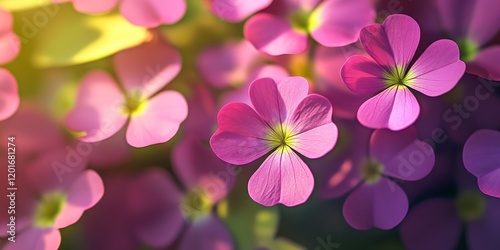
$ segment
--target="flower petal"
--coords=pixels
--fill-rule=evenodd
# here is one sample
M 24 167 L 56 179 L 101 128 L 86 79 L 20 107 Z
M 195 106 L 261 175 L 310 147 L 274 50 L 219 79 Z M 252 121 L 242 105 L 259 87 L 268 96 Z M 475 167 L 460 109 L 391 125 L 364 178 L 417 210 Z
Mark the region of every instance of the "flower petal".
M 210 214 L 205 217 L 195 221 L 191 224 L 182 237 L 180 241 L 179 249 L 182 250 L 202 249 L 213 250 L 230 250 L 234 249 L 234 245 L 232 237 L 229 231 L 223 223 L 213 214 Z
M 432 147 L 428 144 L 417 139 L 417 131 L 413 126 L 400 131 L 380 130 L 374 131 L 371 137 L 370 144 L 370 151 L 371 155 L 384 165 L 384 174 L 401 180 L 414 181 L 421 179 L 428 175 L 431 171 L 435 162 L 435 156 Z
M 197 58 L 197 67 L 202 77 L 206 79 L 212 86 L 219 88 L 242 85 L 246 82 L 250 69 L 259 57 L 260 53 L 246 40 L 234 42 L 232 41 L 222 45 L 211 47 L 203 51 Z
M 332 123 L 332 107 L 330 102 L 324 97 L 320 95 L 314 94 L 309 95 L 300 102 L 289 121 L 293 131 L 294 135 L 298 135 L 313 129 L 327 124 Z
M 499 169 L 493 171 L 478 178 L 478 184 L 481 191 L 485 194 L 498 198 L 500 198 L 500 168 L 497 168 Z
M 137 236 L 142 242 L 155 248 L 163 248 L 171 244 L 179 235 L 185 224 L 185 221 L 180 208 L 181 199 L 182 194 L 172 178 L 163 169 L 153 168 L 142 174 L 134 187 L 128 196 L 128 208 L 136 230 Z
M 264 14 L 258 14 L 249 19 L 246 23 L 244 29 L 245 38 L 253 44 L 255 48 L 270 55 L 276 56 L 286 54 L 298 54 L 304 51 L 307 47 L 308 43 L 306 34 L 293 29 L 291 25 L 284 20 L 269 14 L 262 13 Z
M 13 21 L 12 14 L 0 8 L 0 65 L 8 63 L 12 61 L 18 54 L 20 50 L 21 43 L 18 37 L 12 30 Z
M 175 91 L 164 91 L 155 96 L 151 99 L 147 101 L 147 105 L 143 113 L 137 115 L 132 117 L 126 133 L 127 142 L 132 146 L 137 147 L 144 147 L 154 144 L 163 143 L 171 139 L 177 132 L 181 123 L 186 119 L 188 112 L 187 102 L 181 94 Z
M 332 150 L 335 145 L 337 141 L 338 135 L 338 131 L 337 126 L 331 122 L 301 133 L 292 137 L 295 139 L 292 148 L 301 154 L 308 158 L 313 159 L 319 158 L 323 156 Z
M 2 249 L 7 250 L 25 250 L 23 249 L 37 250 L 58 249 L 60 245 L 61 241 L 61 235 L 58 229 L 52 228 L 42 229 L 33 227 L 21 233 L 15 238 L 16 242 L 10 242 Z
M 354 55 L 349 58 L 341 68 L 341 75 L 342 79 L 348 88 L 353 92 L 359 94 L 372 94 L 377 92 L 383 90 L 386 86 L 383 79 L 384 71 L 380 66 L 370 59 L 364 56 L 358 55 Z
M 103 71 L 93 71 L 84 77 L 81 82 L 79 88 L 75 106 L 65 118 L 66 125 L 72 130 L 85 132 L 85 135 L 78 139 L 87 142 L 94 142 L 101 141 L 110 137 L 118 131 L 125 123 L 128 117 L 122 110 L 125 100 L 123 95 L 114 81 L 109 74 Z
M 413 79 L 407 86 L 412 88 L 428 96 L 435 97 L 448 92 L 456 85 L 465 72 L 465 63 L 460 60 L 459 50 L 457 44 L 450 40 L 443 39 L 435 42 L 429 46 L 411 68 L 408 74 L 414 76 Z
M 63 228 L 78 222 L 84 211 L 94 206 L 102 197 L 104 193 L 104 187 L 103 182 L 99 175 L 94 170 L 87 170 L 76 178 L 67 191 L 67 199 L 62 211 L 61 212 L 54 223 L 55 228 Z
M 478 53 L 473 61 L 467 64 L 467 72 L 473 74 L 477 75 L 483 78 L 492 80 L 496 81 L 500 81 L 500 67 L 498 67 L 497 62 L 500 57 L 500 46 L 495 45 L 489 47 L 482 50 Z
M 408 88 L 401 86 L 396 86 L 394 87 L 390 87 L 363 103 L 358 110 L 357 117 L 360 123 L 367 127 L 376 129 L 381 128 L 388 128 L 395 131 L 404 129 L 412 124 L 418 117 L 420 110 L 419 105 L 415 97 Z
M 311 36 L 317 41 L 324 46 L 331 47 L 344 46 L 358 41 L 360 29 L 372 22 L 375 16 L 375 12 L 372 5 L 367 0 L 328 0 L 322 2 L 312 13 L 309 20 L 311 26 L 310 28 Z
M 73 5 L 76 10 L 83 13 L 93 14 L 102 13 L 110 11 L 118 4 L 119 0 L 72 0 Z M 57 0 L 53 1 L 57 3 Z
M 130 22 L 136 25 L 151 28 L 156 27 L 162 24 L 173 24 L 179 21 L 184 16 L 187 7 L 185 0 L 171 0 L 167 2 L 160 0 L 122 0 L 120 7 L 121 14 Z
M 236 181 L 236 172 L 227 164 L 222 161 L 213 153 L 211 149 L 204 146 L 200 140 L 193 136 L 188 135 L 177 143 L 172 152 L 172 161 L 175 172 L 185 187 L 193 187 L 200 188 L 204 194 L 209 195 L 214 204 L 224 198 Z
M 463 154 L 463 161 L 466 169 L 471 173 L 477 177 L 480 177 L 488 174 L 500 168 L 500 132 L 493 130 L 484 130 L 479 130 L 472 134 L 464 145 Z
M 0 67 L 0 121 L 4 120 L 10 117 L 15 113 L 19 106 L 20 102 L 20 98 L 19 96 L 17 82 L 13 75 L 8 71 Z
M 402 223 L 400 228 L 401 238 L 408 250 L 431 249 L 437 250 L 442 249 L 455 249 L 458 244 L 463 228 L 462 224 L 456 212 L 456 208 L 452 199 L 437 198 L 425 201 L 418 205 L 409 212 L 407 217 Z
M 211 10 L 219 17 L 227 21 L 234 22 L 238 22 L 242 21 L 251 15 L 265 8 L 271 4 L 273 0 L 255 0 L 251 1 L 231 0 L 212 0 L 211 6 Z
M 181 66 L 181 55 L 173 48 L 161 41 L 152 41 L 127 50 L 122 51 L 114 56 L 113 61 L 116 72 L 127 93 L 130 94 L 140 94 L 144 99 L 156 93 L 169 83 L 180 72 Z
M 412 59 L 419 43 L 420 35 L 420 28 L 414 19 L 405 15 L 395 14 L 389 16 L 382 25 L 378 24 L 373 24 L 365 27 L 361 30 L 360 37 L 360 41 L 367 52 L 377 63 L 390 72 L 395 66 L 406 67 Z
M 350 191 L 361 183 L 362 179 L 359 173 L 358 167 L 362 160 L 361 157 L 350 157 L 348 156 L 339 161 L 338 160 L 339 164 L 335 164 L 335 168 L 330 168 L 331 172 L 326 175 L 325 174 L 324 183 L 320 192 L 321 197 L 328 199 L 334 198 L 338 198 L 344 195 Z
M 299 205 L 306 202 L 312 192 L 314 185 L 314 179 L 311 172 L 306 164 L 301 160 L 299 156 L 289 149 L 279 148 L 268 157 L 251 177 L 248 184 L 248 191 L 251 198 L 258 203 L 267 206 L 272 206 L 279 203 L 289 207 Z
M 259 115 L 269 126 L 273 126 L 277 124 L 280 124 L 285 121 L 288 111 L 286 110 L 285 101 L 279 93 L 277 83 L 273 79 L 269 78 L 260 78 L 251 83 L 249 90 L 249 95 L 253 106 L 255 110 Z
M 296 110 L 297 106 L 304 101 L 303 99 L 307 96 L 309 89 L 309 83 L 305 78 L 301 77 L 287 77 L 277 82 L 279 95 L 283 101 L 284 108 L 285 114 L 281 113 L 280 112 L 282 121 L 287 120 L 285 119 L 290 119 Z M 278 104 L 281 105 L 281 103 Z
M 210 144 L 215 154 L 222 160 L 232 164 L 241 165 L 249 163 L 259 158 L 269 152 L 271 148 L 266 138 L 268 129 L 270 129 L 254 110 L 247 105 L 242 103 L 230 103 L 222 108 L 218 115 L 218 120 L 219 128 L 210 140 Z
M 366 230 L 374 227 L 386 230 L 391 229 L 398 225 L 404 218 L 408 210 L 408 200 L 406 194 L 398 185 L 387 179 L 384 178 L 376 184 L 370 185 L 364 185 L 358 188 L 351 193 L 346 200 L 343 207 L 343 213 L 345 218 L 349 225 L 359 230 Z

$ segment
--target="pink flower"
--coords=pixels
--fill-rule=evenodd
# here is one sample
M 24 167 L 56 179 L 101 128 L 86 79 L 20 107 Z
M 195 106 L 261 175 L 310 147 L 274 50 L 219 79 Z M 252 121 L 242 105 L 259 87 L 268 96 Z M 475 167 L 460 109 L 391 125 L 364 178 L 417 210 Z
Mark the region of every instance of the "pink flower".
M 167 2 L 160 0 L 66 0 L 68 1 L 72 1 L 73 5 L 78 12 L 93 14 L 99 13 L 108 12 L 115 8 L 119 4 L 120 13 L 130 22 L 136 25 L 150 28 L 158 26 L 162 24 L 173 24 L 179 21 L 184 15 L 186 11 L 186 0 L 170 0 Z M 61 2 L 61 0 L 52 0 L 55 2 Z
M 8 250 L 23 250 L 27 249 L 40 250 L 57 250 L 61 242 L 61 237 L 59 229 L 67 227 L 77 222 L 85 211 L 93 207 L 103 196 L 104 190 L 102 180 L 94 170 L 84 170 L 85 162 L 83 161 L 60 168 L 66 172 L 56 172 L 53 163 L 57 162 L 62 164 L 66 163 L 67 153 L 65 149 L 59 148 L 43 155 L 16 176 L 16 183 L 19 188 L 17 192 L 17 202 L 22 206 L 17 206 L 16 217 L 16 233 L 15 242 L 8 242 L 3 249 Z M 0 222 L 5 226 L 3 215 Z M 6 232 L 2 231 L 0 236 L 6 236 Z
M 230 22 L 238 22 L 242 21 L 253 14 L 265 8 L 271 4 L 273 0 L 254 0 L 250 1 L 246 0 L 209 0 L 210 4 L 210 10 L 218 16 L 223 19 Z
M 302 53 L 308 47 L 308 34 L 319 43 L 328 47 L 334 47 L 343 46 L 355 42 L 358 38 L 360 29 L 374 20 L 375 12 L 369 1 L 365 0 L 307 0 L 303 1 L 295 0 L 275 0 L 269 8 L 268 13 L 261 13 L 254 16 L 247 21 L 244 30 L 245 38 L 249 41 L 259 50 L 271 55 L 294 54 Z
M 414 123 L 420 112 L 420 107 L 410 88 L 429 96 L 433 97 L 441 95 L 451 90 L 462 76 L 465 70 L 465 65 L 460 59 L 458 46 L 451 40 L 439 40 L 430 45 L 415 63 L 409 67 L 418 45 L 420 37 L 419 25 L 411 17 L 403 15 L 390 15 L 382 25 L 378 24 L 369 25 L 361 30 L 360 41 L 371 58 L 363 56 L 353 56 L 348 59 L 341 70 L 342 78 L 349 89 L 358 94 L 378 94 L 362 104 L 358 110 L 357 117 L 361 124 L 370 128 L 388 128 L 392 130 L 401 130 Z
M 16 34 L 12 31 L 13 23 L 13 16 L 8 12 L 0 8 L 0 65 L 8 63 L 12 61 L 16 57 L 20 50 L 20 41 Z M 18 91 L 17 82 L 13 75 L 8 71 L 0 67 L 0 121 L 7 119 L 15 113 L 18 108 L 20 101 Z
M 175 135 L 181 122 L 185 120 L 188 110 L 187 104 L 183 96 L 175 91 L 164 91 L 154 95 L 179 73 L 181 66 L 181 58 L 177 51 L 158 40 L 118 53 L 113 59 L 116 72 L 123 85 L 125 91 L 123 92 L 108 73 L 101 71 L 94 71 L 85 76 L 79 88 L 75 107 L 70 111 L 65 120 L 68 127 L 75 131 L 81 131 L 84 135 L 79 139 L 86 142 L 98 142 L 110 137 L 122 128 L 130 117 L 130 121 L 126 133 L 127 142 L 134 147 L 143 147 L 168 141 Z
M 289 77 L 277 82 L 269 78 L 262 78 L 254 81 L 250 86 L 249 93 L 253 108 L 243 103 L 231 103 L 223 107 L 218 114 L 218 120 L 219 128 L 210 140 L 211 147 L 219 158 L 231 164 L 241 165 L 249 163 L 271 152 L 271 153 L 249 180 L 248 186 L 249 194 L 254 201 L 266 206 L 270 206 L 281 203 L 287 206 L 294 206 L 305 202 L 311 194 L 314 184 L 314 179 L 308 167 L 295 152 L 300 153 L 309 158 L 319 158 L 329 152 L 335 145 L 337 138 L 337 126 L 331 121 L 332 113 L 332 108 L 327 98 L 314 94 L 308 95 L 308 82 L 302 77 Z
M 471 173 L 478 178 L 478 184 L 481 191 L 486 194 L 495 197 L 500 198 L 500 132 L 492 130 L 479 130 L 472 135 L 467 141 L 464 146 L 463 153 L 463 159 L 466 169 Z

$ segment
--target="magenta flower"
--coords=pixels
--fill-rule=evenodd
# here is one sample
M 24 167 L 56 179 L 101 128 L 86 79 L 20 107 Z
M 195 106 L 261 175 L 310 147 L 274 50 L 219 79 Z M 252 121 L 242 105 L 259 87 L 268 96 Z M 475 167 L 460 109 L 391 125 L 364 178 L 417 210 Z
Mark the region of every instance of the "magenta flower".
M 188 112 L 187 104 L 183 96 L 175 91 L 163 91 L 153 95 L 159 91 L 179 73 L 181 66 L 181 59 L 179 54 L 172 48 L 158 41 L 153 41 L 125 51 L 118 53 L 113 59 L 116 72 L 123 85 L 125 91 L 123 92 L 108 73 L 101 71 L 94 71 L 85 76 L 79 88 L 75 107 L 70 111 L 65 120 L 68 127 L 74 131 L 83 132 L 80 140 L 87 142 L 98 142 L 110 137 L 122 128 L 130 117 L 130 121 L 126 133 L 127 142 L 134 147 L 143 147 L 168 141 L 175 135 L 178 130 L 180 123 L 184 121 Z
M 291 0 L 275 0 L 269 8 L 268 13 L 261 13 L 255 15 L 246 22 L 244 30 L 245 38 L 249 41 L 259 50 L 271 55 L 294 54 L 302 53 L 308 47 L 308 33 L 315 40 L 321 44 L 328 47 L 334 47 L 343 46 L 355 42 L 358 38 L 360 29 L 373 21 L 375 14 L 373 7 L 368 0 L 307 0 L 303 1 Z
M 418 24 L 411 17 L 403 15 L 390 15 L 382 25 L 378 24 L 369 25 L 361 30 L 360 41 L 371 58 L 360 56 L 353 56 L 348 59 L 341 70 L 342 78 L 349 89 L 358 94 L 377 94 L 362 104 L 358 110 L 357 117 L 361 124 L 370 128 L 388 128 L 392 130 L 401 130 L 411 125 L 419 117 L 420 107 L 410 88 L 415 90 L 425 95 L 433 97 L 441 95 L 451 90 L 462 76 L 465 70 L 465 65 L 459 58 L 459 48 L 452 40 L 439 40 L 430 45 L 414 63 L 410 65 L 419 42 L 420 32 Z
M 216 157 L 210 149 L 201 143 L 194 137 L 186 137 L 177 144 L 172 154 L 174 168 L 185 189 L 181 190 L 170 175 L 162 169 L 152 168 L 138 175 L 115 176 L 106 181 L 106 195 L 103 200 L 89 215 L 89 221 L 87 229 L 90 237 L 90 246 L 94 249 L 112 249 L 133 250 L 145 245 L 160 249 L 170 246 L 183 250 L 199 249 L 226 250 L 233 249 L 233 240 L 228 230 L 213 211 L 214 206 L 226 196 L 234 181 L 234 176 L 227 177 L 218 173 L 228 174 L 224 168 L 226 164 Z M 116 206 L 122 208 L 117 211 Z
M 471 136 L 464 145 L 463 154 L 463 161 L 466 168 L 472 174 L 477 177 L 477 181 L 480 189 L 483 193 L 495 197 L 500 198 L 500 132 L 492 130 L 480 130 L 471 135 Z
M 497 233 L 500 228 L 500 200 L 482 195 L 478 190 L 462 190 L 455 199 L 447 198 L 435 198 L 427 200 L 415 206 L 409 213 L 407 217 L 401 225 L 400 230 L 402 240 L 408 250 L 415 250 L 424 249 L 435 250 L 456 249 L 460 241 L 461 236 L 464 230 L 468 249 L 474 250 L 497 249 L 500 244 L 500 240 Z
M 77 222 L 85 211 L 93 207 L 103 196 L 104 190 L 102 180 L 94 170 L 84 170 L 85 162 L 81 161 L 71 166 L 70 171 L 60 172 L 55 171 L 54 162 L 66 162 L 68 152 L 64 149 L 56 149 L 40 157 L 24 171 L 18 173 L 18 185 L 23 190 L 16 193 L 20 196 L 18 202 L 26 207 L 16 209 L 16 235 L 15 242 L 8 242 L 3 249 L 8 250 L 23 250 L 27 249 L 40 250 L 55 250 L 59 248 L 61 237 L 59 230 Z M 0 236 L 7 236 L 3 229 Z M 2 215 L 1 223 L 5 225 L 4 219 Z
M 209 0 L 210 6 L 210 10 L 216 15 L 224 20 L 232 22 L 238 22 L 242 21 L 248 17 L 261 10 L 265 8 L 271 4 L 273 0 L 255 0 L 251 1 L 243 0 Z
M 167 2 L 160 0 L 66 0 L 72 2 L 75 9 L 79 12 L 93 14 L 108 12 L 115 8 L 119 4 L 120 13 L 130 22 L 136 25 L 151 28 L 156 27 L 162 24 L 173 24 L 179 21 L 184 16 L 187 7 L 185 0 L 170 0 Z M 54 2 L 61 2 L 61 0 L 51 0 Z
M 277 82 L 269 78 L 262 78 L 254 81 L 250 86 L 249 93 L 253 108 L 243 103 L 231 103 L 223 107 L 218 114 L 218 120 L 219 128 L 211 138 L 210 143 L 213 150 L 219 158 L 229 163 L 237 165 L 247 164 L 271 152 L 271 153 L 249 180 L 248 187 L 249 194 L 253 200 L 266 206 L 270 206 L 281 203 L 287 206 L 294 206 L 305 202 L 311 194 L 314 184 L 314 179 L 308 167 L 297 154 L 297 152 L 309 158 L 319 158 L 329 152 L 335 145 L 337 138 L 337 127 L 332 121 L 332 107 L 326 98 L 315 94 L 308 95 L 308 82 L 302 77 L 290 77 Z
M 434 153 L 430 145 L 417 139 L 416 130 L 412 127 L 396 132 L 388 130 L 375 130 L 368 139 L 370 130 L 357 125 L 353 131 L 351 143 L 353 143 L 349 152 L 332 171 L 327 177 L 322 190 L 322 198 L 338 198 L 350 192 L 343 206 L 343 213 L 348 224 L 357 229 L 362 230 L 373 228 L 378 228 L 387 230 L 395 227 L 402 221 L 408 210 L 408 199 L 406 194 L 400 186 L 394 182 L 395 180 L 414 181 L 422 179 L 430 173 L 435 161 Z M 365 145 L 369 139 L 369 150 Z

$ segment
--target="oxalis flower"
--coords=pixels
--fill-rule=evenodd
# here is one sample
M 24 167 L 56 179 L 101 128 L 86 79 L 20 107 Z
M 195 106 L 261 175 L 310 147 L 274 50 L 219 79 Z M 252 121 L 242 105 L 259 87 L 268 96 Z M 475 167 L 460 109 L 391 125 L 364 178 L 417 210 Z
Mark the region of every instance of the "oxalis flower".
M 411 65 L 412 60 L 418 45 L 420 37 L 420 31 L 419 26 L 414 19 L 405 15 L 391 15 L 381 24 L 375 24 L 364 27 L 360 34 L 360 42 L 371 58 L 357 55 L 349 58 L 341 69 L 341 77 L 349 89 L 358 94 L 377 94 L 362 104 L 358 109 L 357 117 L 362 125 L 372 128 L 388 128 L 392 130 L 401 130 L 411 125 L 419 117 L 420 107 L 410 88 L 428 96 L 435 97 L 445 94 L 453 88 L 465 72 L 465 63 L 460 60 L 459 49 L 456 43 L 450 40 L 439 40 L 430 45 L 418 59 Z
M 218 114 L 218 120 L 219 128 L 211 138 L 210 143 L 213 150 L 219 158 L 229 163 L 239 165 L 247 164 L 271 152 L 271 153 L 249 180 L 248 189 L 250 197 L 255 201 L 266 206 L 270 206 L 281 203 L 287 206 L 294 206 L 305 202 L 311 194 L 314 184 L 314 179 L 310 170 L 297 154 L 299 153 L 309 158 L 319 158 L 329 152 L 334 146 L 337 140 L 337 126 L 331 121 L 332 113 L 332 106 L 326 98 L 315 94 L 308 95 L 308 82 L 302 77 L 289 77 L 277 82 L 269 78 L 256 79 L 249 88 L 249 94 L 253 108 L 243 103 L 231 103 L 224 106 Z

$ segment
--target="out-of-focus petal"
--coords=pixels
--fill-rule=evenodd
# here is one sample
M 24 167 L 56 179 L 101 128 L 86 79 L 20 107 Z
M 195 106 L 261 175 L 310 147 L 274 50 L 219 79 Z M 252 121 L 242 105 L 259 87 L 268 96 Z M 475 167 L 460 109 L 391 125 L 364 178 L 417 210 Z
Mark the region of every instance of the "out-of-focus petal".
M 308 43 L 307 38 L 307 34 L 293 29 L 291 25 L 284 20 L 269 14 L 262 13 L 264 14 L 258 14 L 254 16 L 246 22 L 244 30 L 245 38 L 253 44 L 255 48 L 270 55 L 276 56 L 286 54 L 298 54 L 304 51 L 307 47 Z
M 184 15 L 187 9 L 186 0 L 171 0 L 167 2 L 160 0 L 122 0 L 120 7 L 121 14 L 130 22 L 136 25 L 151 28 L 156 27 L 162 24 L 173 24 L 179 21 Z
M 177 132 L 181 123 L 186 119 L 188 112 L 188 107 L 185 98 L 179 93 L 175 91 L 164 91 L 153 97 L 152 99 L 148 100 L 145 109 L 142 114 L 132 115 L 126 134 L 127 141 L 131 146 L 138 147 L 144 147 L 154 144 L 163 143 L 171 139 Z
M 234 249 L 234 244 L 231 235 L 229 231 L 221 221 L 213 214 L 206 215 L 207 216 L 194 221 L 186 231 L 182 237 L 180 241 L 179 249 L 182 250 L 202 249 L 211 250 L 230 250 Z
M 8 12 L 0 8 L 0 65 L 8 63 L 14 59 L 18 54 L 20 50 L 21 43 L 18 37 L 12 30 L 13 20 L 12 15 Z
M 15 238 L 16 242 L 10 242 L 5 246 L 4 250 L 24 250 L 28 249 L 33 250 L 55 250 L 59 248 L 61 241 L 61 237 L 60 233 L 58 229 L 52 228 L 42 229 L 33 227 L 21 233 Z
M 486 203 L 486 209 L 485 213 L 482 218 L 477 221 L 471 222 L 468 225 L 466 234 L 468 246 L 472 249 L 496 249 L 500 244 L 500 239 L 497 233 L 500 229 L 500 213 L 497 212 L 500 211 L 500 199 L 488 197 L 485 197 Z
M 79 88 L 75 106 L 65 118 L 65 122 L 69 129 L 86 133 L 78 139 L 87 142 L 97 142 L 109 138 L 119 130 L 126 122 L 128 116 L 123 110 L 125 99 L 123 95 L 115 82 L 108 73 L 101 71 L 93 71 L 84 77 Z
M 352 192 L 345 201 L 343 208 L 343 213 L 346 220 L 351 226 L 357 229 L 362 230 L 373 228 L 377 228 L 386 230 L 391 229 L 398 225 L 404 218 L 408 210 L 408 200 L 404 191 L 396 184 L 386 178 L 382 178 L 378 183 L 371 185 L 363 185 Z
M 80 12 L 85 13 L 93 14 L 106 12 L 110 11 L 118 4 L 119 0 L 72 0 L 73 5 L 76 10 Z M 52 1 L 56 2 L 60 1 L 54 0 Z
M 211 0 L 211 10 L 218 16 L 223 19 L 227 21 L 234 22 L 238 22 L 242 21 L 251 15 L 265 8 L 271 4 L 273 0 L 255 0 L 251 1 L 231 0 Z
M 0 121 L 4 120 L 12 116 L 17 110 L 19 106 L 20 102 L 20 98 L 19 96 L 17 82 L 13 75 L 8 71 L 0 67 Z
M 369 1 L 363 0 L 328 0 L 323 2 L 314 10 L 309 19 L 311 36 L 322 45 L 329 47 L 345 46 L 358 40 L 360 29 L 371 23 L 375 16 L 375 11 Z
M 469 73 L 477 75 L 483 78 L 496 81 L 500 81 L 500 67 L 498 67 L 498 58 L 500 58 L 500 46 L 496 45 L 484 49 L 479 52 L 478 53 L 473 61 L 467 64 L 467 69 L 465 70 Z

